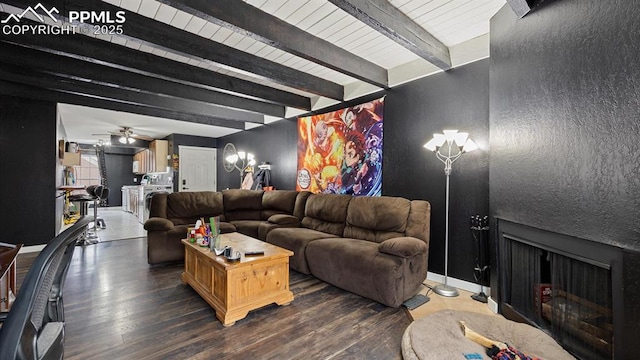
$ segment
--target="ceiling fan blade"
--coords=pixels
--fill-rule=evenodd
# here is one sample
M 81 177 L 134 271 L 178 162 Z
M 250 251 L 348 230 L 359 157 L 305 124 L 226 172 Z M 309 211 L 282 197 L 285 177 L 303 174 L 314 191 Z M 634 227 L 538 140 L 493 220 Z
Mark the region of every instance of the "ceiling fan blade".
M 135 134 L 131 134 L 130 137 L 137 139 L 148 141 L 152 141 L 156 139 L 150 136 Z

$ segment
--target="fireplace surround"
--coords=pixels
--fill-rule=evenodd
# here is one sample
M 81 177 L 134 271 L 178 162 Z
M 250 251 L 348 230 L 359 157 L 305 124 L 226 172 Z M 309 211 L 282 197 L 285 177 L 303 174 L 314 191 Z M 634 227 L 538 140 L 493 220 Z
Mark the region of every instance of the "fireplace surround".
M 630 354 L 629 347 L 633 346 L 625 329 L 636 325 L 624 323 L 631 320 L 625 318 L 624 251 L 618 247 L 543 230 L 497 218 L 496 224 L 500 312 L 507 318 L 536 326 L 548 333 L 566 349 L 579 359 L 623 359 Z

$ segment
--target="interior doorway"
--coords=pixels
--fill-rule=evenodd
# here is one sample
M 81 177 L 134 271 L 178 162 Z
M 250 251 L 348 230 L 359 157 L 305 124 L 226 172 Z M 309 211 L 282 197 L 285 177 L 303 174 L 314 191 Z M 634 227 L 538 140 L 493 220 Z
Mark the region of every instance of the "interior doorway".
M 216 171 L 217 151 L 215 148 L 211 148 L 187 146 L 179 145 L 179 151 L 180 167 L 179 174 L 178 191 L 217 191 L 217 175 Z

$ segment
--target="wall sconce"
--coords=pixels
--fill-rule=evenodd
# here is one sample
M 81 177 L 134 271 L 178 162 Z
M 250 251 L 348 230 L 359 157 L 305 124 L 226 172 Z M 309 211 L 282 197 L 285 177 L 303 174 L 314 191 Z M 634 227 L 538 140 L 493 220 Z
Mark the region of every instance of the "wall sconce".
M 256 162 L 255 156 L 251 153 L 248 153 L 244 151 L 237 151 L 234 145 L 230 143 L 227 143 L 223 151 L 224 164 L 226 172 L 231 172 L 235 169 L 239 170 L 240 174 L 240 182 L 242 183 L 244 172 L 250 167 L 254 166 Z

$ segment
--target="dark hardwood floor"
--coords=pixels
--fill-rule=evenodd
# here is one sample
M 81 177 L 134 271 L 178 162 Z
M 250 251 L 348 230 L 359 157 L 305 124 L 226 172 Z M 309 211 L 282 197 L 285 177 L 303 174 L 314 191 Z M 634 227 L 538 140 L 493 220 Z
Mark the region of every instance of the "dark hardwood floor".
M 327 359 L 401 359 L 400 345 L 402 334 L 410 322 L 403 308 L 395 309 L 344 291 L 309 276 L 290 271 L 290 287 L 296 298 L 289 306 L 272 305 L 250 312 L 246 318 L 227 328 L 222 326 L 211 307 L 189 286 L 181 283 L 182 264 L 152 267 L 146 263 L 146 239 L 127 240 L 107 242 L 76 248 L 64 289 L 66 329 L 65 359 Z M 18 282 L 22 279 L 34 255 L 24 254 L 18 258 Z

